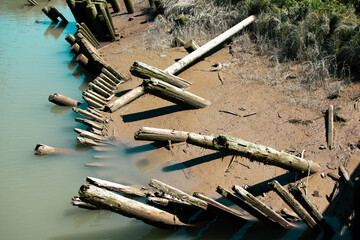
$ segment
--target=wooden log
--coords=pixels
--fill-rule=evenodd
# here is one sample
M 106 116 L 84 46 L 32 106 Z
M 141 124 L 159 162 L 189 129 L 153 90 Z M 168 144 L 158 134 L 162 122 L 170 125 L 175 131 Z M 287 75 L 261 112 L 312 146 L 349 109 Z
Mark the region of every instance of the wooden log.
M 59 18 L 60 16 L 60 18 L 63 22 L 68 23 L 68 21 L 61 13 L 57 8 L 53 6 L 49 6 L 49 10 L 52 14 L 52 15 L 57 17 L 55 18 Z
M 354 234 L 353 235 L 355 240 L 360 238 L 360 197 L 360 177 L 356 177 L 354 180 L 354 204 L 353 202 L 354 208 L 353 229 Z
M 97 116 L 89 112 L 88 111 L 73 107 L 72 110 L 77 113 L 91 120 L 102 123 L 106 120 L 105 119 Z
M 194 109 L 199 108 L 203 108 L 210 105 L 211 102 L 194 94 L 191 93 L 167 83 L 156 79 L 153 78 L 149 79 L 145 79 L 143 83 L 146 92 L 150 93 L 154 95 L 172 102 L 182 106 L 186 108 Z
M 103 112 L 102 112 L 99 110 L 90 106 L 85 110 L 95 115 L 100 118 L 104 118 Z
M 116 82 L 114 81 L 106 75 L 102 73 L 100 73 L 98 77 L 102 79 L 107 82 L 107 83 L 112 85 L 112 86 L 116 87 L 120 84 L 124 82 L 122 81 L 116 81 Z
M 87 21 L 86 22 L 91 31 L 97 36 L 97 39 L 102 40 L 103 40 L 104 32 L 100 23 L 98 20 L 98 12 L 96 8 L 95 4 L 90 1 L 87 1 L 84 10 L 83 10 L 86 16 Z
M 241 221 L 248 220 L 241 213 L 222 204 L 198 192 L 195 192 L 193 195 L 198 198 L 208 203 L 208 207 L 207 209 L 212 212 L 217 213 L 226 217 L 231 217 Z
M 206 54 L 213 49 L 224 43 L 226 41 L 232 37 L 245 27 L 251 23 L 255 20 L 255 16 L 252 15 L 220 35 L 204 45 L 171 66 L 164 70 L 164 71 L 168 73 L 175 74 L 182 70 L 183 69 L 197 60 L 200 59 Z
M 242 199 L 238 197 L 234 194 L 224 188 L 220 186 L 218 186 L 216 191 L 225 198 L 237 205 L 246 211 L 250 214 L 258 219 L 263 222 L 266 223 L 274 224 L 275 223 L 260 211 L 256 208 L 255 208 L 251 205 Z
M 199 48 L 200 48 L 198 44 L 193 40 L 188 41 L 187 43 L 185 43 L 184 47 L 188 53 L 192 53 L 193 52 Z
M 92 177 L 87 177 L 86 180 L 89 183 L 98 187 L 106 189 L 115 192 L 119 193 L 138 197 L 142 197 L 155 196 L 154 192 L 152 191 L 147 190 L 143 189 L 138 189 L 133 187 L 127 186 L 120 184 L 104 180 Z
M 274 180 L 269 184 L 274 190 L 299 217 L 312 229 L 318 229 L 318 225 L 316 223 L 306 211 L 290 194 L 282 187 L 278 181 Z
M 144 63 L 140 62 L 136 61 L 138 62 L 134 62 L 134 63 L 130 69 L 131 74 L 138 77 L 145 79 L 146 78 L 155 78 L 163 81 L 180 88 L 185 88 L 190 87 L 191 83 L 181 78 L 165 72 L 157 68 L 148 65 Z
M 84 22 L 80 23 L 81 28 L 85 31 L 92 40 L 96 45 L 96 48 L 99 48 L 100 46 L 100 44 L 92 32 Z
M 106 87 L 108 90 L 112 91 L 116 90 L 116 87 L 113 86 L 105 81 L 99 77 L 96 77 L 93 81 L 93 83 L 98 85 L 101 86 L 101 85 Z
M 185 44 L 184 40 L 180 39 L 182 38 L 177 37 L 174 39 L 175 45 L 182 46 L 186 45 Z
M 232 154 L 233 155 L 238 155 L 246 157 L 252 160 L 262 162 L 266 164 L 277 166 L 288 170 L 306 173 L 308 172 L 308 168 L 310 167 L 310 173 L 314 173 L 320 171 L 321 168 L 320 165 L 312 161 L 297 157 L 282 151 L 278 151 L 269 147 L 245 141 L 239 138 L 235 138 L 227 135 L 222 135 L 215 137 L 213 142 L 214 146 L 217 150 Z
M 82 34 L 93 47 L 98 48 L 98 47 L 96 43 L 86 31 L 82 28 L 80 28 L 79 30 L 78 28 L 77 34 L 80 34 L 78 33 Z
M 140 86 L 133 89 L 129 92 L 116 100 L 114 102 L 107 104 L 104 111 L 110 112 L 114 112 L 124 106 L 132 102 L 138 98 L 144 93 L 144 89 L 143 86 Z
M 158 206 L 160 206 L 168 208 L 182 212 L 185 209 L 193 210 L 194 209 L 198 209 L 193 206 L 192 205 L 182 201 L 172 198 L 155 197 L 151 196 L 152 197 L 147 197 L 148 202 Z
M 131 14 L 135 12 L 133 2 L 132 4 L 132 0 L 124 0 L 124 1 L 128 14 Z
M 105 108 L 105 104 L 103 104 L 93 99 L 89 98 L 85 96 L 83 96 L 83 99 L 87 102 L 89 106 L 92 106 L 99 109 L 103 110 Z
M 116 72 L 118 74 L 114 74 L 114 72 L 109 70 L 108 68 L 104 67 L 101 69 L 101 73 L 102 73 L 112 80 L 114 82 L 118 84 L 122 83 L 122 80 L 126 79 L 124 78 L 126 77 L 124 77 L 118 73 Z
M 76 41 L 75 37 L 71 34 L 70 33 L 66 35 L 65 40 L 71 45 L 72 45 L 77 42 Z
M 78 206 L 76 207 L 92 210 L 98 210 L 99 208 L 97 206 L 81 201 L 79 197 L 78 196 L 74 196 L 76 197 L 73 197 L 71 202 L 73 206 Z
M 74 107 L 78 106 L 83 103 L 81 102 L 76 100 L 65 96 L 57 93 L 53 93 L 55 94 L 50 94 L 48 100 L 51 102 L 61 106 L 70 106 Z
M 78 55 L 79 54 L 81 49 L 79 44 L 75 43 L 72 45 L 71 44 L 70 51 L 70 52 L 76 55 Z
M 99 130 L 103 130 L 104 127 L 102 127 L 104 126 L 96 122 L 86 119 L 79 118 L 75 118 L 75 121 L 81 123 L 82 123 L 88 126 Z
M 74 131 L 78 133 L 81 137 L 90 139 L 96 142 L 100 142 L 105 139 L 105 137 L 97 135 L 97 134 L 92 133 L 88 131 L 77 128 L 74 128 Z
M 339 166 L 339 172 L 340 176 L 344 179 L 345 182 L 350 184 L 351 187 L 354 187 L 354 183 L 353 182 L 350 178 L 348 171 L 346 170 L 344 166 L 340 165 L 342 166 Z
M 120 6 L 117 0 L 108 0 L 106 1 L 110 3 L 112 7 L 114 12 L 117 13 L 115 12 L 120 12 Z
M 334 115 L 334 109 L 333 105 L 330 105 L 328 111 L 328 118 L 327 135 L 328 147 L 331 151 L 333 149 L 334 145 L 333 145 L 334 127 L 333 123 Z
M 197 146 L 206 148 L 216 150 L 213 144 L 214 137 L 213 136 L 201 135 L 202 134 L 189 133 L 186 141 L 189 143 Z
M 94 98 L 95 96 L 94 100 L 99 99 L 97 100 L 102 100 L 98 102 L 104 101 L 103 102 L 105 103 L 109 100 L 99 94 L 91 90 L 87 90 L 83 92 L 84 95 L 88 97 L 92 97 L 90 96 L 91 94 Z
M 127 198 L 103 189 L 94 186 L 88 185 L 82 185 L 79 191 L 79 195 L 81 200 L 100 207 L 123 215 L 128 217 L 132 217 L 143 221 L 149 224 L 160 227 L 170 227 L 168 226 L 177 227 L 188 226 L 188 225 L 180 221 L 177 216 L 169 213 L 136 201 Z
M 34 150 L 35 151 L 35 155 L 44 155 L 61 154 L 71 154 L 75 153 L 75 151 L 70 149 L 60 148 L 56 148 L 43 144 L 37 144 Z
M 315 220 L 317 224 L 319 224 L 326 234 L 331 235 L 335 234 L 333 229 L 327 222 L 322 215 L 317 209 L 309 200 L 305 195 L 298 187 L 293 184 L 289 184 L 288 189 L 290 192 L 301 205 L 307 210 L 311 217 Z
M 234 185 L 233 190 L 236 192 L 243 198 L 252 205 L 262 212 L 271 219 L 275 222 L 279 224 L 281 226 L 286 229 L 292 228 L 292 224 L 287 221 L 282 217 L 263 203 L 257 199 L 252 195 L 244 189 L 236 185 Z
M 54 15 L 54 13 L 55 12 L 51 11 L 50 12 L 51 6 L 47 7 L 42 8 L 42 12 L 54 22 L 58 22 L 58 16 Z
M 166 184 L 154 179 L 152 179 L 149 184 L 151 186 L 163 192 L 181 200 L 190 204 L 201 209 L 206 210 L 207 210 L 207 204 L 206 202 L 202 200 L 192 196 L 180 190 Z
M 134 138 L 137 140 L 141 140 L 160 141 L 169 141 L 169 140 L 173 142 L 185 142 L 188 136 L 188 132 L 172 130 L 156 128 L 146 127 L 141 127 L 135 134 Z
M 105 98 L 110 98 L 114 95 L 112 91 L 110 89 L 110 92 L 105 89 L 97 84 L 89 83 L 88 85 L 90 90 L 92 90 L 96 92 Z
M 102 21 L 104 21 L 108 31 L 110 35 L 110 39 L 108 40 L 114 41 L 115 39 L 115 29 L 112 23 L 112 20 L 110 20 L 111 17 L 110 13 L 109 16 L 104 6 L 102 5 L 100 5 L 100 10 L 102 14 L 98 16 L 101 22 Z M 102 19 L 103 17 L 103 20 Z
M 77 139 L 79 143 L 92 147 L 97 146 L 105 146 L 105 144 L 98 142 L 92 140 L 87 138 L 82 137 L 78 137 L 75 139 Z

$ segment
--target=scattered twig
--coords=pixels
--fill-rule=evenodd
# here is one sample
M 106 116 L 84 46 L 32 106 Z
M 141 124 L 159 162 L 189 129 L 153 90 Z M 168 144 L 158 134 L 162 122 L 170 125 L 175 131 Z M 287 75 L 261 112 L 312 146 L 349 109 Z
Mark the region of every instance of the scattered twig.
M 221 85 L 225 84 L 224 83 L 223 78 L 221 76 L 219 71 L 218 74 L 218 78 L 221 82 Z
M 225 172 L 229 172 L 228 171 L 231 166 L 231 165 L 236 158 L 236 155 L 233 155 L 231 159 L 229 164 L 226 169 Z
M 236 113 L 229 111 L 223 110 L 219 110 L 219 112 L 230 114 L 235 116 L 242 117 L 242 116 Z
M 243 117 L 247 117 L 257 114 L 257 112 L 255 112 L 241 116 Z

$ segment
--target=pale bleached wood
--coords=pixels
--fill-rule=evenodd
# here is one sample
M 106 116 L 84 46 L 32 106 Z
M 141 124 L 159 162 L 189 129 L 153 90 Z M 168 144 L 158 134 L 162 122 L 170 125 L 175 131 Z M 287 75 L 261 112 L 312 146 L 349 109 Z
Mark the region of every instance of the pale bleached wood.
M 142 140 L 161 141 L 183 142 L 185 142 L 188 136 L 188 132 L 172 130 L 156 128 L 146 127 L 142 127 L 142 128 L 138 130 L 135 134 L 134 138 L 137 140 Z

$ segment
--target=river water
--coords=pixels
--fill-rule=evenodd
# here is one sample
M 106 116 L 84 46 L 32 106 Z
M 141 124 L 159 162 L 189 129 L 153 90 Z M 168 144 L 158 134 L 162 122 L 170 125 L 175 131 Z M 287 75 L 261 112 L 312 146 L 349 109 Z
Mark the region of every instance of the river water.
M 84 166 L 95 155 L 94 151 L 78 144 L 73 127 L 84 128 L 84 126 L 74 121 L 77 116 L 69 107 L 60 107 L 48 102 L 48 95 L 56 92 L 80 100 L 82 92 L 94 77 L 77 65 L 69 51 L 71 47 L 64 39 L 67 34 L 76 32 L 75 22 L 65 2 L 60 0 L 55 1 L 39 0 L 39 6 L 30 7 L 25 0 L 0 1 L 0 130 L 1 134 L 0 149 L 1 154 L 0 165 L 0 240 L 80 239 L 168 239 L 239 239 L 245 236 L 246 239 L 259 239 L 265 236 L 254 227 L 259 223 L 234 224 L 230 222 L 218 222 L 216 218 L 197 230 L 183 229 L 176 231 L 158 229 L 142 222 L 103 210 L 90 211 L 73 207 L 70 203 L 71 198 L 77 193 L 86 176 L 109 176 L 98 169 Z M 145 185 L 149 176 L 144 177 L 139 162 L 130 161 L 124 152 L 117 152 L 119 165 L 115 174 L 134 183 Z M 77 154 L 53 156 L 35 156 L 33 150 L 37 143 L 76 150 Z M 40 10 L 50 3 L 58 8 L 69 21 L 68 25 L 53 24 Z M 270 227 L 266 229 L 267 234 L 272 234 L 273 239 L 290 239 L 304 231 L 303 227 L 293 229 L 287 233 Z

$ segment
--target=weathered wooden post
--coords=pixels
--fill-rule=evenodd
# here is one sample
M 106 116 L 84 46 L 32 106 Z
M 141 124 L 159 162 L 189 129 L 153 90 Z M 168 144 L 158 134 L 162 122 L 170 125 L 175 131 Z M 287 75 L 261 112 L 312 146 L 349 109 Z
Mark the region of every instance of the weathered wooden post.
M 65 39 L 70 45 L 74 45 L 72 44 L 76 43 L 76 39 L 73 35 L 69 33 L 69 34 L 66 35 Z
M 48 101 L 49 99 L 49 101 L 61 106 L 69 106 L 74 107 L 78 106 L 83 103 L 81 102 L 76 100 L 65 96 L 57 93 L 56 93 L 49 95 Z
M 75 42 L 72 46 L 71 44 L 70 51 L 70 52 L 76 55 L 80 54 L 80 49 L 81 51 L 80 45 L 76 43 Z
M 120 12 L 120 6 L 118 2 L 118 0 L 107 0 L 107 3 L 108 1 L 111 5 L 111 8 L 112 6 L 114 12 Z
M 133 0 L 124 0 L 124 1 L 128 14 L 134 13 L 135 12 L 134 7 L 132 1 Z
M 188 41 L 187 43 L 185 43 L 184 47 L 188 53 L 191 53 L 199 48 L 199 45 L 193 40 Z
M 37 144 L 34 150 L 35 150 L 35 155 L 43 155 L 60 154 L 70 154 L 75 153 L 75 151 L 70 149 L 59 148 L 55 148 L 44 144 Z
M 51 7 L 51 6 L 47 7 L 42 8 L 42 12 L 47 16 L 54 22 L 58 22 L 58 16 L 54 15 L 54 12 L 50 11 Z
M 334 126 L 333 122 L 334 116 L 334 109 L 333 105 L 330 105 L 328 110 L 328 114 L 327 118 L 328 122 L 328 129 L 327 135 L 328 147 L 331 151 L 334 147 L 333 142 L 334 130 Z

